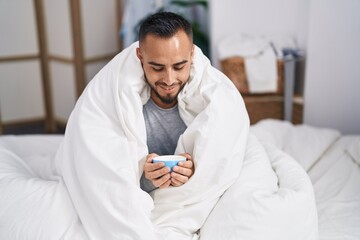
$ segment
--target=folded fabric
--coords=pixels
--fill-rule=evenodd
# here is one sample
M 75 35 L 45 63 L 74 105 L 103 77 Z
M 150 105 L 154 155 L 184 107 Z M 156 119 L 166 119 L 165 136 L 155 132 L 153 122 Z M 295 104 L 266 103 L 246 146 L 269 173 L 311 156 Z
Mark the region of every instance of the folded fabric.
M 221 41 L 218 47 L 219 58 L 220 60 L 236 56 L 240 56 L 244 58 L 245 62 L 245 71 L 249 87 L 249 92 L 254 93 L 275 92 L 277 89 L 277 79 L 278 75 L 277 68 L 277 59 L 269 41 L 264 38 L 260 37 L 251 36 L 243 34 L 235 34 L 228 37 Z
M 247 78 L 250 93 L 261 93 L 276 92 L 277 88 L 277 80 L 278 76 L 276 58 L 274 52 L 270 46 L 262 52 L 258 57 L 249 57 L 245 58 L 245 71 Z

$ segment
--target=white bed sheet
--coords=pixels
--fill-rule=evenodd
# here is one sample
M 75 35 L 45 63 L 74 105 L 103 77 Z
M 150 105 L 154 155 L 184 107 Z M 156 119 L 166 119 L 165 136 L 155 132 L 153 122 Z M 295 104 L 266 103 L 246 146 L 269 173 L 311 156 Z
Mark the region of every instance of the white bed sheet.
M 345 136 L 340 138 L 329 148 L 308 173 L 312 181 L 315 191 L 319 221 L 319 225 L 320 239 L 326 240 L 329 239 L 342 239 L 351 240 L 360 239 L 360 169 L 359 165 L 347 151 L 348 147 L 352 145 L 355 141 L 358 141 L 359 137 L 353 136 Z

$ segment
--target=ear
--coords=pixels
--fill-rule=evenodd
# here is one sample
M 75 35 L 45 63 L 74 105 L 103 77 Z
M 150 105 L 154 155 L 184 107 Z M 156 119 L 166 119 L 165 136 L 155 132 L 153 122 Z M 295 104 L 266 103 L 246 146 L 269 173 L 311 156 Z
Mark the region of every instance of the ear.
M 143 62 L 143 58 L 141 53 L 140 48 L 136 48 L 136 54 L 138 58 L 141 62 Z

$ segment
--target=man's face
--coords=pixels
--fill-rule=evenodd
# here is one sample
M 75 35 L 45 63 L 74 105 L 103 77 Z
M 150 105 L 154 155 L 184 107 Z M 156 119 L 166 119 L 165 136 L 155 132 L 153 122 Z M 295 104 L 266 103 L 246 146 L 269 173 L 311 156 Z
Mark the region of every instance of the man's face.
M 163 108 L 169 108 L 174 106 L 177 102 L 177 96 L 189 78 L 190 74 L 190 69 L 193 58 L 194 47 L 191 40 L 188 37 L 183 31 L 179 31 L 172 37 L 167 39 L 158 37 L 154 35 L 148 35 L 137 50 L 137 55 L 140 60 L 141 61 L 146 79 L 151 88 L 151 98 L 157 105 Z

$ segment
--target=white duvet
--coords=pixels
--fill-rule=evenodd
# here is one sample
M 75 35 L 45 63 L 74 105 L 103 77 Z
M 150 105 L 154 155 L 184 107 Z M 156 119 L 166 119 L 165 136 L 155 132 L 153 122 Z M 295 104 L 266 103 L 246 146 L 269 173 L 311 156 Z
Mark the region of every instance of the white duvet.
M 150 196 L 139 188 L 139 181 L 147 152 L 145 127 L 142 115 L 142 106 L 149 97 L 149 89 L 142 79 L 141 67 L 135 55 L 136 43 L 116 57 L 92 80 L 79 100 L 69 120 L 65 136 L 55 156 L 42 155 L 30 160 L 17 155 L 6 146 L 0 148 L 0 239 L 191 239 L 199 237 L 205 239 L 286 239 L 317 239 L 317 220 L 314 196 L 311 184 L 304 170 L 289 156 L 269 145 L 262 145 L 249 132 L 249 122 L 242 99 L 230 81 L 211 66 L 200 50 L 196 48 L 194 63 L 196 67 L 178 99 L 180 115 L 188 127 L 179 140 L 176 153 L 189 152 L 193 157 L 195 164 L 195 175 L 183 186 L 157 190 Z

